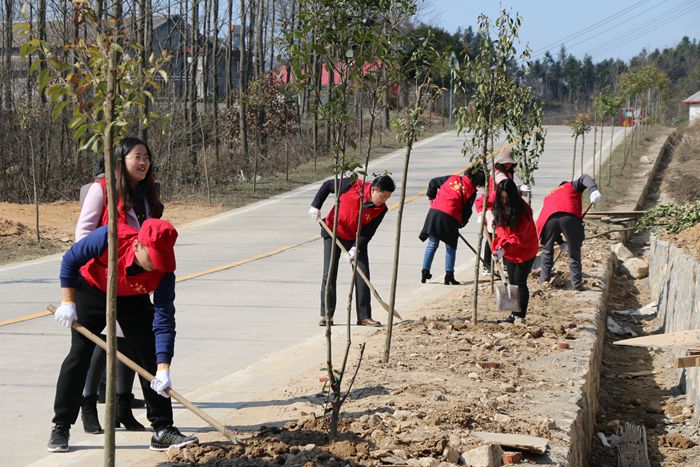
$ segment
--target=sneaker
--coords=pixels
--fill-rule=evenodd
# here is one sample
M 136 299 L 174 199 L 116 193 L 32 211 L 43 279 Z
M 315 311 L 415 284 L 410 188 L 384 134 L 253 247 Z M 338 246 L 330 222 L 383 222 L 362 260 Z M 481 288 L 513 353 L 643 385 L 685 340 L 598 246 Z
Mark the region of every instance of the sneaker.
M 503 323 L 511 324 L 515 323 L 515 319 L 518 318 L 513 314 L 511 314 L 511 315 L 504 319 L 497 320 L 497 322 L 498 324 Z
M 154 432 L 152 436 L 150 446 L 150 450 L 163 451 L 171 446 L 180 447 L 193 443 L 198 443 L 199 439 L 195 436 L 185 436 L 175 427 L 172 425 Z
M 483 266 L 482 265 L 481 274 L 483 276 L 491 276 L 491 273 L 490 268 Z
M 69 435 L 70 425 L 56 424 L 52 429 L 50 439 L 47 445 L 48 452 L 67 452 L 69 449 Z

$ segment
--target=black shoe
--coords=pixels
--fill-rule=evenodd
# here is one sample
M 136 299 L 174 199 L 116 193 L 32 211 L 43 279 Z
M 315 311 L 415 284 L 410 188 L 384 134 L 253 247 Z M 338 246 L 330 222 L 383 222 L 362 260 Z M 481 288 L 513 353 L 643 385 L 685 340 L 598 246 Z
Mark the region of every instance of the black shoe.
M 127 431 L 145 431 L 145 427 L 134 418 L 131 407 L 131 403 L 134 396 L 131 394 L 119 394 L 117 397 L 117 412 L 116 427 L 119 427 L 122 423 Z
M 98 396 L 84 396 L 81 403 L 81 418 L 85 432 L 93 434 L 102 434 L 104 432 L 99 422 L 97 410 L 96 407 Z
M 48 452 L 67 452 L 69 449 L 69 439 L 70 435 L 69 431 L 71 425 L 55 424 L 51 432 L 50 439 L 47 445 Z
M 155 431 L 151 439 L 150 450 L 163 451 L 172 446 L 181 447 L 193 443 L 198 443 L 199 439 L 195 436 L 184 436 L 175 426 L 168 426 L 168 427 Z
M 421 283 L 425 283 L 426 281 L 427 280 L 432 278 L 432 275 L 428 269 L 422 269 L 421 272 Z
M 512 324 L 514 323 L 516 318 L 518 317 L 513 314 L 512 314 L 506 318 L 501 320 L 497 320 L 497 323 L 503 323 Z
M 319 326 L 325 327 L 326 325 L 326 318 L 324 317 L 322 318 L 321 318 L 319 322 Z M 333 321 L 331 318 L 330 323 L 330 325 L 333 326 Z
M 460 281 L 455 280 L 454 276 L 454 272 L 446 272 L 444 280 L 444 284 L 447 285 L 460 285 Z

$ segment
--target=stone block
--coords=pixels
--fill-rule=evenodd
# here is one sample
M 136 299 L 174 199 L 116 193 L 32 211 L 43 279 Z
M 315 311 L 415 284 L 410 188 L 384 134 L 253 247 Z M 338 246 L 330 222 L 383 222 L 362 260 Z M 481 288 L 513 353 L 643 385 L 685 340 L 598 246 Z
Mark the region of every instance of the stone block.
M 622 243 L 617 243 L 611 247 L 612 251 L 619 260 L 623 261 L 634 257 L 633 253 Z
M 630 277 L 636 279 L 641 279 L 647 277 L 649 272 L 649 268 L 648 264 L 644 260 L 637 258 L 631 258 L 624 261 L 623 262 L 620 267 L 621 271 Z
M 499 445 L 490 444 L 478 447 L 462 453 L 461 460 L 466 466 L 475 467 L 500 467 L 502 464 L 503 451 Z

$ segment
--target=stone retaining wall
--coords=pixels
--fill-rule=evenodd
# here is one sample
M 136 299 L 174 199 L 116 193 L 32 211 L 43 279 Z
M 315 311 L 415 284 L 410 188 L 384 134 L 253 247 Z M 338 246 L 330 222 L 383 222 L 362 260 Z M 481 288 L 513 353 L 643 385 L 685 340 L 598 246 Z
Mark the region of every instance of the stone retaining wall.
M 658 313 L 656 319 L 657 328 L 662 332 L 671 332 L 696 329 L 700 329 L 700 264 L 691 257 L 671 243 L 652 237 L 649 264 L 649 277 L 651 294 L 658 304 Z M 700 368 L 678 369 L 679 383 L 685 385 L 688 401 L 693 403 L 696 407 L 700 407 Z M 676 350 L 677 356 L 686 356 L 686 351 Z M 697 421 L 699 411 L 695 410 L 695 416 Z
M 553 452 L 552 459 L 558 465 L 565 465 L 575 467 L 583 467 L 587 466 L 593 440 L 597 410 L 599 405 L 599 392 L 603 350 L 605 341 L 606 321 L 608 306 L 608 292 L 614 267 L 611 253 L 604 275 L 605 287 L 601 294 L 598 309 L 588 310 L 582 310 L 595 324 L 595 328 L 590 331 L 589 340 L 587 370 L 583 378 L 580 382 L 578 397 L 576 404 L 578 409 L 575 413 L 575 417 L 568 429 L 569 445 L 565 459 L 561 459 Z M 656 176 L 663 161 L 670 155 L 677 140 L 677 134 L 673 133 L 666 139 L 645 176 L 645 181 L 637 190 L 633 209 L 641 209 L 653 185 Z M 700 300 L 700 278 L 696 280 L 696 274 L 692 274 L 693 280 L 697 288 L 697 296 Z M 629 236 L 627 232 L 621 235 L 624 240 L 628 240 Z M 697 387 L 700 380 L 696 380 Z

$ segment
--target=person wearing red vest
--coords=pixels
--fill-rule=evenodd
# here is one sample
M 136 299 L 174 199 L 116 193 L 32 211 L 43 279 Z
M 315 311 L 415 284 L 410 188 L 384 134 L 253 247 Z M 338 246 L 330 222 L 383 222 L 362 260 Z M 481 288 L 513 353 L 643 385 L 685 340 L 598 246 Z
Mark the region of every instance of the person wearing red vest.
M 171 387 L 170 364 L 174 353 L 175 331 L 175 261 L 174 246 L 178 233 L 170 223 L 157 219 L 147 219 L 138 230 L 126 224 L 118 224 L 117 296 L 117 317 L 127 341 L 135 353 L 137 362 L 155 377 L 150 385 L 145 379 L 139 378 L 147 406 L 147 416 L 153 427 L 150 448 L 154 450 L 164 450 L 171 446 L 181 446 L 198 441 L 195 436 L 185 436 L 174 427 L 171 402 L 165 390 Z M 101 333 L 105 326 L 106 302 L 108 226 L 102 226 L 72 246 L 63 257 L 60 272 L 62 300 L 55 314 L 56 321 L 69 329 L 74 320 L 95 334 Z M 71 330 L 71 348 L 60 369 L 54 404 L 54 425 L 47 448 L 51 452 L 66 452 L 69 448 L 69 429 L 77 420 L 83 387 L 95 344 L 75 330 Z M 148 295 L 154 293 L 153 303 Z
M 496 187 L 502 181 L 507 179 L 514 180 L 514 173 L 517 163 L 513 156 L 513 148 L 510 146 L 496 155 L 494 159 L 494 175 L 488 179 L 489 189 L 489 195 L 486 203 L 484 201 L 485 194 L 483 194 L 476 199 L 474 205 L 477 212 L 477 222 L 481 223 L 481 214 L 486 204 L 486 213 L 485 218 L 487 231 L 493 234 L 494 232 L 492 224 L 493 220 L 493 214 L 492 209 L 496 196 Z M 485 247 L 482 274 L 487 276 L 491 274 L 491 246 L 486 242 Z M 530 192 L 529 185 L 523 185 L 519 188 L 521 193 Z
M 497 187 L 493 208 L 495 235 L 493 239 L 493 256 L 503 260 L 506 267 L 509 284 L 518 286 L 519 312 L 514 312 L 502 322 L 513 323 L 516 318 L 526 318 L 529 299 L 529 290 L 527 284 L 527 280 L 538 251 L 537 232 L 531 208 L 521 196 L 516 184 L 510 178 L 500 182 Z
M 549 281 L 553 264 L 553 252 L 555 243 L 560 243 L 563 250 L 568 250 L 569 258 L 569 274 L 572 288 L 579 291 L 583 290 L 581 260 L 581 247 L 585 237 L 582 219 L 582 192 L 588 188 L 590 195 L 590 203 L 595 204 L 601 199 L 601 194 L 594 180 L 589 175 L 585 174 L 572 182 L 563 182 L 544 198 L 542 208 L 537 220 L 537 231 L 540 243 L 542 244 L 540 277 L 539 282 L 544 283 Z M 564 244 L 562 241 L 562 233 L 566 240 Z
M 147 143 L 137 137 L 123 137 L 115 149 L 118 223 L 128 224 L 138 229 L 147 218 L 161 218 L 164 208 L 159 196 L 159 189 L 155 180 L 152 153 Z M 81 211 L 75 228 L 75 242 L 79 241 L 97 228 L 108 223 L 106 180 L 103 176 L 98 178 L 90 185 L 81 201 Z M 101 348 L 95 347 L 89 371 L 86 380 L 81 407 L 81 417 L 85 432 L 97 434 L 103 433 L 98 417 L 97 404 L 100 386 L 103 382 L 106 362 L 105 353 Z M 146 428 L 136 420 L 131 411 L 132 407 L 143 407 L 143 400 L 135 399 L 132 391 L 135 373 L 120 362 L 117 366 L 117 423 L 130 431 L 142 431 Z M 123 339 L 118 338 L 119 350 L 130 358 L 134 357 Z
M 430 208 L 419 236 L 420 241 L 428 240 L 425 250 L 421 273 L 421 283 L 432 277 L 430 270 L 434 256 L 440 241 L 444 242 L 446 247 L 445 262 L 445 273 L 444 284 L 449 285 L 459 285 L 454 276 L 454 270 L 459 229 L 465 226 L 472 213 L 472 208 L 476 195 L 477 187 L 483 187 L 485 182 L 485 175 L 482 167 L 475 166 L 468 169 L 460 176 L 455 175 L 438 177 L 431 179 L 426 193 L 430 201 Z
M 345 178 L 340 188 L 339 207 L 337 217 L 337 237 L 348 251 L 346 260 L 351 261 L 357 258 L 357 266 L 370 278 L 370 271 L 367 247 L 388 210 L 386 203 L 395 189 L 394 181 L 390 176 L 384 175 L 376 178 L 371 184 L 360 180 L 354 182 Z M 323 274 L 321 291 L 320 326 L 326 326 L 326 315 L 332 320 L 336 303 L 336 291 L 337 265 L 341 250 L 335 247 L 335 256 L 331 262 L 332 238 L 323 228 L 321 232 L 324 244 Z M 380 322 L 372 319 L 370 290 L 358 274 L 355 278 L 357 324 L 364 326 L 381 326 Z M 315 220 L 320 220 L 320 210 L 329 193 L 335 193 L 335 180 L 328 180 L 322 184 L 311 204 L 308 215 Z M 333 231 L 336 212 L 334 206 L 323 221 Z M 329 283 L 329 299 L 327 304 L 325 299 L 326 283 Z M 357 240 L 358 224 L 360 209 L 362 207 L 362 217 Z M 332 262 L 334 267 L 330 268 Z

